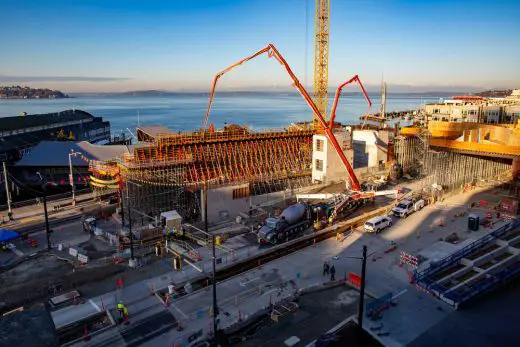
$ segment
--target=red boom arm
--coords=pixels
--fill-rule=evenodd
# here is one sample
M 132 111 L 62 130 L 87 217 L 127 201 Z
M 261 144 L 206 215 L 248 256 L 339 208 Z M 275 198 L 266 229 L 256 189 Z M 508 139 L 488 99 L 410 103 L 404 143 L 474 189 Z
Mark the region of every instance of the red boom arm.
M 326 121 L 309 95 L 292 71 L 288 64 L 273 44 L 269 44 L 269 45 L 252 55 L 246 58 L 241 60 L 218 73 L 214 79 L 211 91 L 205 120 L 203 130 L 206 130 L 215 90 L 217 83 L 221 76 L 236 67 L 262 54 L 267 52 L 269 57 L 274 57 L 285 69 L 293 81 L 293 85 L 299 92 L 318 118 L 319 123 L 324 130 L 327 138 L 333 146 L 347 170 L 352 185 L 352 189 L 358 191 L 361 189 L 359 182 L 350 164 L 344 154 L 332 131 L 332 128 L 329 128 Z
M 331 112 L 330 121 L 330 126 L 331 130 L 333 128 L 334 120 L 336 116 L 336 110 L 341 92 L 344 87 L 349 84 L 353 82 L 358 82 L 361 88 L 363 93 L 366 100 L 369 105 L 369 109 L 372 105 L 372 103 L 358 75 L 355 75 L 354 77 L 338 86 L 335 97 L 333 105 Z

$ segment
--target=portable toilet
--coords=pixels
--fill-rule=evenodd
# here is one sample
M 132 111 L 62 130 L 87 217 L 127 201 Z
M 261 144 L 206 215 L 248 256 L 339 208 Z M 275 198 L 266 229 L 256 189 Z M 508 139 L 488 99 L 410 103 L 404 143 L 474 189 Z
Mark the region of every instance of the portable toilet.
M 468 230 L 471 231 L 477 231 L 479 230 L 480 220 L 480 216 L 474 213 L 472 213 L 468 215 Z

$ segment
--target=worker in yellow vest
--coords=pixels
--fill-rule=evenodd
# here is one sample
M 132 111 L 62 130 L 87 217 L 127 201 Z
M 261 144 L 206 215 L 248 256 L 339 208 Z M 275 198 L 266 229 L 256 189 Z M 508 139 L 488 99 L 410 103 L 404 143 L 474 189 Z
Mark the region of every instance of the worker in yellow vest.
M 129 316 L 129 313 L 127 307 L 120 301 L 117 305 L 117 311 L 118 309 L 120 321 L 124 322 L 128 320 Z

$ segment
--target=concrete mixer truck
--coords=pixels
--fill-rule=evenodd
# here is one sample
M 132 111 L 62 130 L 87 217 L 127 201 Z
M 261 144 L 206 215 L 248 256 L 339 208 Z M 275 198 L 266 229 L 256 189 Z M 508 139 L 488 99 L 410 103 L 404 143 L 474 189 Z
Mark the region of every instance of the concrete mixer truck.
M 261 244 L 268 244 L 266 243 L 276 244 L 284 242 L 290 238 L 295 234 L 301 232 L 309 227 L 312 222 L 312 207 L 305 203 L 297 203 L 286 208 L 278 218 L 267 218 L 264 225 L 261 228 L 258 233 L 258 242 Z

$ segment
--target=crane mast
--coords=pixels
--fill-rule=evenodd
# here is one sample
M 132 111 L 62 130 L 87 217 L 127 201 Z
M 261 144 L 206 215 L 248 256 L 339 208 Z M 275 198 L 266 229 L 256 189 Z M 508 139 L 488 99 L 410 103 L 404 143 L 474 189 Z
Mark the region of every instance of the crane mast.
M 314 101 L 318 109 L 322 115 L 327 115 L 328 89 L 328 70 L 329 48 L 330 11 L 330 0 L 316 0 L 315 36 L 315 47 L 314 51 L 315 55 L 314 66 Z M 320 132 L 324 132 L 319 123 L 317 114 L 313 114 L 313 128 Z

